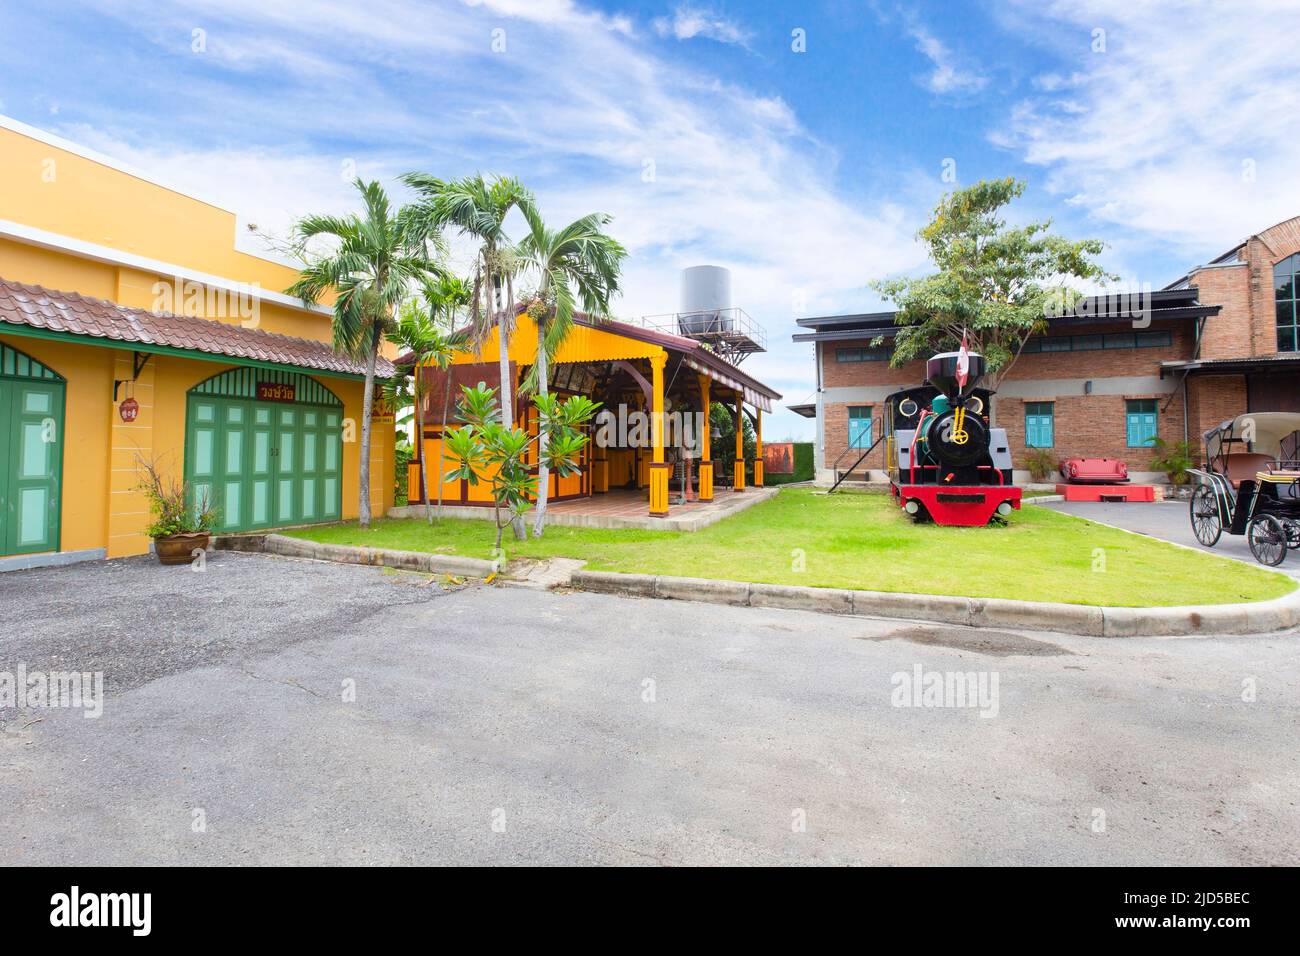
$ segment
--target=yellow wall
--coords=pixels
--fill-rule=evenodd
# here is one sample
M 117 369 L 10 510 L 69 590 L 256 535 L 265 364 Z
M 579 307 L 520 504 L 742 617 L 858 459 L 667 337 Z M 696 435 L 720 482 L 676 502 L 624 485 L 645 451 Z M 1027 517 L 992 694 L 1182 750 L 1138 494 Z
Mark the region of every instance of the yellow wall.
M 119 393 L 119 401 L 131 394 L 141 406 L 135 423 L 123 423 L 113 399 L 113 381 L 132 379 L 133 351 L 8 334 L 0 324 L 0 339 L 51 368 L 67 380 L 60 551 L 106 548 L 111 557 L 147 552 L 148 507 L 138 491 L 137 454 L 155 457 L 170 473 L 180 476 L 184 460 L 186 393 L 196 384 L 233 366 L 226 362 L 154 355 L 136 381 Z M 228 211 L 8 129 L 0 128 L 0 219 L 275 292 L 282 292 L 298 276 L 295 269 L 235 249 L 237 217 Z M 258 299 L 254 316 L 239 313 L 239 301 L 178 280 L 164 270 L 149 271 L 0 237 L 0 274 L 2 278 L 108 300 L 131 307 L 193 315 L 318 341 L 331 340 L 329 315 Z M 344 402 L 343 518 L 357 517 L 362 381 L 321 377 L 320 381 Z M 391 508 L 393 495 L 394 428 L 390 417 L 376 419 L 372 436 L 371 503 L 376 516 Z

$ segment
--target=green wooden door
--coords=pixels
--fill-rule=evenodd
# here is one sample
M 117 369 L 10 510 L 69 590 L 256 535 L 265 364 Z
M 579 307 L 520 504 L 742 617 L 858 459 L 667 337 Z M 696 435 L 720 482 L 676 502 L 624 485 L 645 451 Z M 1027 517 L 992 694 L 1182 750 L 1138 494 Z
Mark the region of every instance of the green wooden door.
M 206 493 L 218 516 L 213 530 L 227 532 L 333 520 L 341 517 L 341 414 L 337 409 L 306 405 L 292 405 L 191 394 L 187 419 L 186 476 L 196 503 Z
M 15 555 L 59 550 L 64 386 L 61 382 L 0 378 L 0 555 Z

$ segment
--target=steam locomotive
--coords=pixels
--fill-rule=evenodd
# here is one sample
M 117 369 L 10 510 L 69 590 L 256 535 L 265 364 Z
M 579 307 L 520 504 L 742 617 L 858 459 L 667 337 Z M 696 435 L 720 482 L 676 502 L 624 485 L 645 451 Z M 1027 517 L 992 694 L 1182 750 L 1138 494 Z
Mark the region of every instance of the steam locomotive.
M 884 423 L 891 492 L 902 508 L 917 520 L 931 520 L 940 525 L 982 526 L 1021 507 L 1021 489 L 1012 486 L 1012 462 L 1005 429 L 990 427 L 991 390 L 978 386 L 986 371 L 984 356 L 975 353 L 951 352 L 938 354 L 927 361 L 926 384 L 893 393 L 885 399 Z

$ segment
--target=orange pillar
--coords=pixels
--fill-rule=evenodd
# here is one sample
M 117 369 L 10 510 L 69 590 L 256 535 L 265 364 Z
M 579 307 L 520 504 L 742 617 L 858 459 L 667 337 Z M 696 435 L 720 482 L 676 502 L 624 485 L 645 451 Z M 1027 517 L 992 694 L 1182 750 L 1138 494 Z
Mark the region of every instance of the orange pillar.
M 664 374 L 667 358 L 666 351 L 650 358 L 652 369 L 652 410 L 651 414 L 652 460 L 650 464 L 650 516 L 663 517 L 668 516 L 669 480 L 670 465 L 664 461 Z
M 745 490 L 745 467 L 743 433 L 743 394 L 738 391 L 735 396 L 736 401 L 734 418 L 735 432 L 734 490 L 738 492 Z
M 762 432 L 762 408 L 756 408 L 756 455 L 753 467 L 753 487 L 760 488 L 764 486 L 764 462 Z
M 700 501 L 713 501 L 713 483 L 714 469 L 711 457 L 711 401 L 710 396 L 711 380 L 708 376 L 700 374 L 698 378 L 703 408 L 703 431 L 701 443 L 701 459 L 699 463 L 699 492 L 698 496 Z

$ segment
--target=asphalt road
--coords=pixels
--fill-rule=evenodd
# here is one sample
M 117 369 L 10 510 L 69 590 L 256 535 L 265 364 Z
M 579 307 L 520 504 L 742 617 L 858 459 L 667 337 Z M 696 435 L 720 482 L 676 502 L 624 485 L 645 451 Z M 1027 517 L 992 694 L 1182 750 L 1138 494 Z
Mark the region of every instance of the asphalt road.
M 1042 506 L 1199 549 L 1222 556 L 1236 559 L 1259 566 L 1250 551 L 1245 535 L 1232 536 L 1225 531 L 1213 548 L 1206 548 L 1199 543 L 1191 531 L 1188 501 L 1166 501 L 1150 503 L 1074 502 L 1049 502 Z M 1300 554 L 1290 551 L 1282 564 L 1275 569 L 1300 580 Z
M 0 709 L 0 857 L 5 864 L 568 864 L 857 863 L 886 864 L 1294 864 L 1300 860 L 1300 663 L 1296 636 L 1123 640 L 1023 634 L 779 611 L 477 587 L 449 594 L 417 577 L 253 555 L 217 554 L 202 574 L 133 560 L 0 575 L 0 670 L 104 670 L 103 716 L 89 720 L 75 709 Z M 923 673 L 972 672 L 987 694 L 973 706 L 901 706 L 916 667 Z

